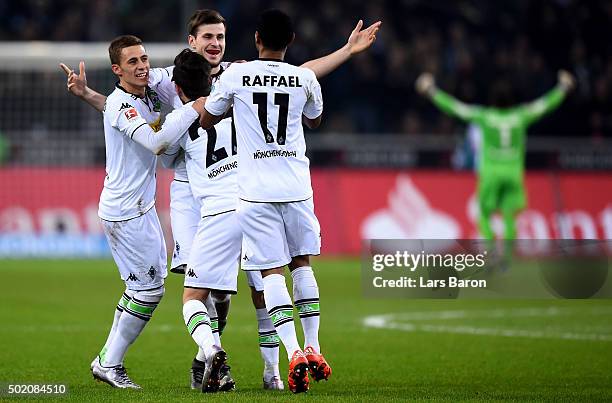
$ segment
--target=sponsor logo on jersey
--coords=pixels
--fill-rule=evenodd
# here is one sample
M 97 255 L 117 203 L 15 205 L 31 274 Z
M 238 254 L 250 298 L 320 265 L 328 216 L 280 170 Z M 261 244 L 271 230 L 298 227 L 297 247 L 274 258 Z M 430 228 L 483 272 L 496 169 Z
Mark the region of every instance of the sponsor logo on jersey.
M 138 118 L 138 113 L 135 108 L 131 107 L 131 108 L 125 111 L 124 114 L 126 118 L 129 122 L 131 122 L 137 118 Z
M 227 171 L 229 171 L 238 167 L 238 163 L 239 162 L 235 161 L 233 162 L 214 169 L 212 170 L 208 173 L 208 177 L 209 179 L 213 179 L 218 176 L 218 175 Z
M 138 277 L 135 274 L 131 273 L 130 274 L 127 279 L 126 281 L 139 281 Z
M 253 159 L 260 159 L 278 157 L 283 157 L 288 158 L 292 157 L 297 158 L 297 152 L 294 150 L 268 150 L 264 151 L 258 150 L 253 154 Z
M 129 109 L 134 107 L 128 103 L 125 103 L 124 101 L 120 107 L 119 111 L 120 111 L 124 109 Z

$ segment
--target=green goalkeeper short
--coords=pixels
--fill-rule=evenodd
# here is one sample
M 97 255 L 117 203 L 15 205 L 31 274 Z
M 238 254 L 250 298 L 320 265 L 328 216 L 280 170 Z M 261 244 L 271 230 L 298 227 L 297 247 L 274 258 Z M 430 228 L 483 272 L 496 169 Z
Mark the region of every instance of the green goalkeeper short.
M 496 175 L 494 176 L 480 175 L 478 185 L 478 192 L 479 206 L 481 211 L 490 213 L 497 210 L 517 212 L 526 207 L 526 198 L 524 182 L 522 177 L 518 176 L 506 176 Z

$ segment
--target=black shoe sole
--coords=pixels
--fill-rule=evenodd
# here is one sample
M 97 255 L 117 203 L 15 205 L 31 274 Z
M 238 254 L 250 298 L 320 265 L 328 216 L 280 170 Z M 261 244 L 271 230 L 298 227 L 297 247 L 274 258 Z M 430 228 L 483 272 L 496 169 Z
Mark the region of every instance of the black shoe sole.
M 327 381 L 331 375 L 330 373 L 326 379 L 325 374 L 325 368 L 329 366 L 327 364 L 323 364 L 318 367 L 316 363 L 314 362 L 310 363 L 309 361 L 309 371 L 312 378 L 317 382 L 323 380 Z
M 216 352 L 212 360 L 210 371 L 206 370 L 203 377 L 202 383 L 202 393 L 214 393 L 219 391 L 220 371 L 221 367 L 225 364 L 227 356 L 224 350 Z
M 219 391 L 226 392 L 234 390 L 235 388 L 236 383 L 235 382 L 233 379 L 229 379 L 219 387 Z
M 293 378 L 295 385 L 295 391 L 292 390 L 293 393 L 300 393 L 308 391 L 308 381 L 307 383 L 309 368 L 308 364 L 303 363 L 297 365 L 294 369 L 292 378 Z

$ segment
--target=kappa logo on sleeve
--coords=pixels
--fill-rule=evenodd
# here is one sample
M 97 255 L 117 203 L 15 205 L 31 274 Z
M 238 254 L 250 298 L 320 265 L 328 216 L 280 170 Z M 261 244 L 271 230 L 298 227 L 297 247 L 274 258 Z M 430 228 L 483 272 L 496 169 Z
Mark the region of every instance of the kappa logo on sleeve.
M 138 117 L 138 113 L 135 108 L 130 108 L 124 112 L 124 114 L 128 121 L 130 122 L 137 118 Z

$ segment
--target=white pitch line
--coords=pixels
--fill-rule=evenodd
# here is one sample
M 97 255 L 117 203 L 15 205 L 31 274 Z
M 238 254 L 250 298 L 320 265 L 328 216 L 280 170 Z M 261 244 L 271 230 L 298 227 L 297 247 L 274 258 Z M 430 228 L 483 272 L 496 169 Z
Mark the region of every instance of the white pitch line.
M 369 316 L 363 319 L 363 325 L 371 328 L 388 329 L 412 332 L 447 333 L 492 336 L 533 338 L 542 339 L 550 338 L 568 340 L 595 341 L 612 341 L 612 334 L 563 331 L 516 329 L 465 325 L 418 323 L 422 321 L 430 321 L 447 322 L 455 320 L 474 319 L 490 319 L 514 317 L 536 317 L 567 316 L 572 314 L 591 315 L 612 315 L 612 307 L 594 307 L 590 309 L 567 308 L 561 307 L 550 307 L 548 308 L 527 308 L 480 310 L 461 310 L 401 313 Z

